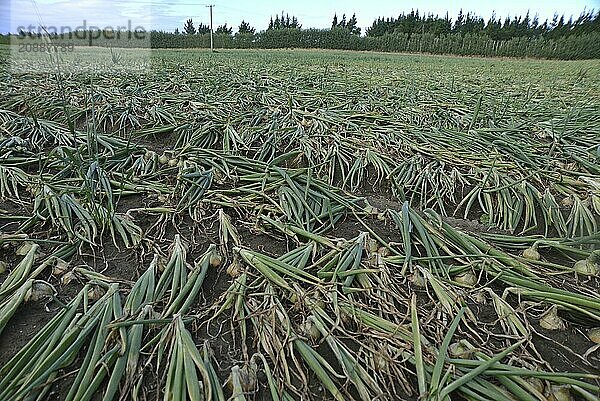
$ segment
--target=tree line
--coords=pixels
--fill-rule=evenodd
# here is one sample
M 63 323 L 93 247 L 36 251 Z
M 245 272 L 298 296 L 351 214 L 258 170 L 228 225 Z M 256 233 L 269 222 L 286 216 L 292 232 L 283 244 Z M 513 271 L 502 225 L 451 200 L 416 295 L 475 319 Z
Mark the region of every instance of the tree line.
M 284 29 L 263 31 L 254 35 L 242 35 L 214 34 L 214 43 L 216 48 L 231 49 L 274 49 L 285 48 L 330 49 L 365 51 L 421 53 L 470 56 L 536 58 L 573 60 L 578 59 L 600 59 L 600 33 L 596 32 L 576 36 L 562 37 L 557 39 L 517 37 L 504 41 L 494 40 L 485 35 L 469 34 L 461 35 L 453 34 L 438 36 L 429 33 L 419 34 L 393 33 L 375 37 L 354 35 L 343 29 L 316 29 Z M 178 35 L 162 32 L 153 32 L 151 38 L 152 48 L 210 48 L 210 35 Z
M 232 27 L 225 24 L 216 27 L 214 34 L 214 43 L 217 48 L 307 48 L 394 52 L 419 52 L 435 54 L 445 54 L 512 57 L 529 57 L 559 59 L 587 59 L 600 58 L 600 12 L 588 11 L 583 13 L 576 19 L 556 16 L 550 21 L 539 22 L 537 17 L 531 18 L 529 14 L 501 20 L 493 15 L 487 22 L 472 13 L 460 13 L 454 21 L 447 16 L 439 17 L 416 10 L 391 18 L 377 18 L 362 37 L 355 14 L 350 17 L 334 15 L 329 29 L 303 29 L 297 17 L 282 13 L 271 17 L 267 29 L 259 32 L 246 21 L 240 23 L 235 34 Z M 187 19 L 181 31 L 177 28 L 174 32 L 151 31 L 151 47 L 156 48 L 206 48 L 210 46 L 210 27 L 202 23 L 195 25 L 192 19 Z M 0 43 L 8 41 L 0 35 Z
M 417 34 L 430 33 L 436 36 L 451 34 L 484 34 L 495 40 L 508 40 L 518 37 L 543 37 L 553 39 L 600 31 L 600 11 L 594 14 L 594 10 L 584 11 L 575 21 L 571 16 L 566 22 L 564 15 L 555 14 L 551 21 L 540 22 L 537 16 L 531 17 L 529 13 L 524 16 L 506 17 L 503 21 L 494 14 L 486 22 L 483 18 L 470 13 L 464 14 L 461 9 L 456 20 L 452 21 L 447 14 L 443 17 L 431 14 L 420 14 L 418 10 L 414 10 L 409 13 L 404 13 L 395 18 L 377 18 L 366 31 L 367 36 L 381 36 L 391 33 Z
M 447 14 L 443 17 L 432 14 L 421 14 L 418 9 L 407 13 L 402 13 L 398 17 L 378 18 L 365 31 L 366 37 L 375 37 L 396 33 L 409 34 L 432 34 L 437 37 L 453 34 L 465 35 L 470 34 L 486 35 L 493 40 L 509 40 L 520 37 L 555 39 L 600 31 L 600 9 L 597 13 L 592 10 L 582 12 L 578 18 L 574 20 L 572 16 L 566 21 L 564 15 L 555 14 L 551 21 L 546 20 L 540 23 L 537 15 L 531 18 L 529 12 L 524 16 L 507 17 L 503 20 L 494 14 L 486 21 L 481 17 L 469 12 L 465 15 L 461 9 L 454 22 Z M 271 18 L 266 31 L 284 29 L 302 29 L 301 25 L 297 17 L 282 13 Z M 356 13 L 347 20 L 345 13 L 340 19 L 334 14 L 330 29 L 344 29 L 355 35 L 361 35 L 361 28 L 357 26 Z M 191 19 L 187 19 L 182 33 L 189 34 L 202 34 L 211 32 L 209 27 L 201 22 L 196 29 Z M 256 35 L 256 30 L 243 20 L 238 29 L 238 33 L 243 34 L 251 33 Z M 232 28 L 224 24 L 215 29 L 216 33 L 234 34 Z M 175 34 L 180 34 L 179 29 L 175 29 Z
M 215 46 L 223 48 L 311 48 L 380 51 L 389 52 L 420 52 L 438 54 L 550 58 L 557 59 L 583 59 L 600 58 L 600 12 L 585 11 L 576 19 L 555 15 L 553 19 L 540 22 L 537 16 L 532 17 L 528 14 L 502 20 L 493 15 L 486 21 L 481 17 L 460 11 L 456 19 L 452 20 L 447 14 L 442 17 L 413 10 L 395 17 L 376 19 L 362 37 L 355 13 L 350 17 L 334 15 L 329 29 L 303 29 L 297 17 L 282 13 L 271 17 L 266 30 L 258 32 L 243 20 L 235 34 L 226 25 L 217 27 L 215 31 Z M 194 34 L 193 23 L 191 19 L 186 22 L 183 33 L 152 32 L 152 47 L 208 47 L 210 42 L 198 28 Z

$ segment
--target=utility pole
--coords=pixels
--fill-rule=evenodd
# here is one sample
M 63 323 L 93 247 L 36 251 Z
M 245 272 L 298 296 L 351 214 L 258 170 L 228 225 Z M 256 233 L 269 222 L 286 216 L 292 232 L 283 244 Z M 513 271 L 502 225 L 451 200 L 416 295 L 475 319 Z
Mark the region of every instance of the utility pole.
M 214 52 L 213 39 L 213 15 L 212 11 L 213 11 L 214 4 L 212 5 L 207 5 L 208 8 L 209 6 L 210 14 L 210 40 L 211 52 Z

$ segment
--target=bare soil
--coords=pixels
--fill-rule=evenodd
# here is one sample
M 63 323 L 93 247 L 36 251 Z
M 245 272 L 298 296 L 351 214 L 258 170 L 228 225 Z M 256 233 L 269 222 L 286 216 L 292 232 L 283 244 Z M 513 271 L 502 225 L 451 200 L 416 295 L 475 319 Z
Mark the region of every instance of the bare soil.
M 577 371 L 600 374 L 600 352 L 592 353 L 586 361 L 582 357 L 592 345 L 584 333 L 586 328 L 569 325 L 566 330 L 549 331 L 540 327 L 535 316 L 530 316 L 535 332 L 533 342 L 541 357 L 556 371 Z M 119 281 L 134 282 L 147 267 L 153 254 L 141 246 L 134 249 L 120 249 L 114 246 L 110 238 L 106 235 L 101 246 L 85 248 L 82 255 L 73 259 L 70 266 L 84 266 Z M 0 365 L 4 364 L 20 350 L 57 312 L 59 306 L 56 301 L 43 302 L 28 302 L 22 305 L 7 325 L 0 338 Z M 206 340 L 215 354 L 217 362 L 217 372 L 222 382 L 226 380 L 232 366 L 243 362 L 240 344 L 235 343 L 227 316 L 213 322 L 209 328 L 205 326 L 194 326 L 193 332 L 196 343 L 200 347 Z M 219 244 L 217 224 L 195 222 L 188 217 L 174 222 L 164 223 L 161 235 L 155 227 L 153 240 L 162 244 L 171 242 L 176 234 L 180 234 L 189 244 L 188 262 L 192 262 L 206 250 L 210 243 Z M 242 245 L 278 258 L 296 245 L 284 239 L 258 232 L 255 228 L 239 220 L 237 224 Z M 202 296 L 194 307 L 197 313 L 201 313 L 223 295 L 232 282 L 232 278 L 222 268 L 209 270 L 203 286 Z M 328 235 L 339 238 L 351 239 L 367 229 L 359 220 L 352 216 L 348 216 L 335 225 Z M 392 222 L 377 220 L 376 215 L 364 219 L 380 238 L 387 242 L 402 242 L 401 235 Z M 491 333 L 501 334 L 502 330 L 497 321 L 497 317 L 491 303 L 483 304 L 471 303 L 470 307 L 480 321 L 485 323 Z M 60 281 L 49 272 L 45 272 L 42 278 L 55 286 L 58 291 L 57 299 L 65 304 L 81 289 L 82 283 L 73 282 L 66 286 L 61 286 Z M 119 203 L 119 212 L 125 212 L 130 209 L 153 205 L 156 201 L 153 197 L 123 197 Z M 400 210 L 402 204 L 385 196 L 370 194 L 365 197 L 370 204 L 382 211 L 386 209 Z M 447 218 L 452 225 L 467 232 L 490 232 L 490 228 L 475 221 Z M 69 389 L 68 379 L 56 384 L 48 397 L 49 400 L 61 400 Z M 0 247 L 0 259 L 8 262 L 10 269 L 18 263 L 13 247 Z M 145 230 L 150 229 L 156 220 L 156 216 L 134 213 L 135 222 Z M 265 400 L 270 398 L 264 377 L 259 377 L 261 384 L 259 391 L 250 399 Z M 331 399 L 315 378 L 311 392 L 319 399 Z M 148 400 L 157 399 L 156 382 L 147 382 L 146 396 Z M 324 357 L 334 366 L 338 363 L 323 344 L 319 349 Z M 500 349 L 503 344 L 492 336 L 488 339 Z M 2 227 L 10 227 L 12 222 L 4 220 Z M 249 354 L 255 349 L 254 344 L 248 343 Z M 412 398 L 398 395 L 398 400 L 408 400 Z M 5 273 L 0 276 L 0 283 L 7 277 Z M 425 297 L 418 302 L 429 301 Z M 247 338 L 253 338 L 250 330 Z M 496 288 L 499 293 L 504 289 Z

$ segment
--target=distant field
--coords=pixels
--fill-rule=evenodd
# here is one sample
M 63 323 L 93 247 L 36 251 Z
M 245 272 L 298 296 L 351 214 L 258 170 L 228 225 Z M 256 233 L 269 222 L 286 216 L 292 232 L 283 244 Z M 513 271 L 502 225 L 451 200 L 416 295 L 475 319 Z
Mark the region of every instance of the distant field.
M 497 59 L 311 50 L 151 50 L 78 48 L 56 61 L 0 45 L 0 268 L 0 401 L 45 399 L 284 400 L 526 400 L 599 399 L 600 386 L 600 60 L 564 61 Z

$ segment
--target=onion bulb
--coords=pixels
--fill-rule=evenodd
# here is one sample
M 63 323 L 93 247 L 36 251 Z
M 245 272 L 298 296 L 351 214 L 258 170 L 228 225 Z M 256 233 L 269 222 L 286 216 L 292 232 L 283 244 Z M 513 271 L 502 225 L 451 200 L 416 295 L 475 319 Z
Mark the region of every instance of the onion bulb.
M 344 310 L 342 309 L 340 312 L 340 319 L 344 325 L 348 325 L 352 323 L 353 320 L 352 315 L 351 315 Z
M 593 276 L 600 274 L 600 251 L 594 251 L 584 260 L 577 261 L 574 265 L 574 270 L 579 274 Z
M 52 269 L 52 273 L 56 276 L 62 276 L 69 271 L 69 264 L 63 260 L 59 258 L 57 258 L 55 262 L 55 264 Z
M 372 253 L 377 252 L 378 248 L 378 244 L 377 240 L 373 239 L 368 239 L 367 244 L 367 249 L 369 253 Z
M 597 344 L 600 344 L 600 327 L 595 327 L 597 328 L 593 328 L 588 331 L 588 336 L 591 341 Z
M 373 364 L 375 369 L 379 371 L 387 371 L 388 369 L 388 360 L 385 356 L 380 353 L 376 352 L 373 356 Z
M 76 278 L 75 274 L 71 271 L 67 271 L 60 279 L 61 285 L 64 286 L 68 285 L 71 282 Z
M 534 261 L 538 261 L 541 259 L 540 255 L 538 251 L 538 246 L 536 242 L 532 246 L 524 250 L 522 256 L 526 259 L 532 260 Z
M 364 209 L 364 211 L 368 214 L 377 215 L 379 212 L 377 208 L 370 205 L 367 205 Z
M 232 371 L 227 381 L 227 385 L 230 391 L 234 393 L 235 388 L 234 381 L 237 381 L 243 393 L 254 393 L 257 388 L 257 374 L 258 368 L 255 362 L 252 359 L 249 364 L 245 364 L 243 367 L 239 368 L 237 365 L 232 368 Z
M 222 256 L 215 252 L 210 255 L 209 262 L 211 267 L 218 267 L 221 265 L 222 261 Z
M 234 259 L 228 266 L 226 271 L 228 275 L 234 278 L 238 277 L 240 275 L 241 271 L 240 262 L 236 259 Z
M 485 293 L 483 291 L 479 291 L 473 295 L 473 299 L 476 300 L 474 301 L 480 304 L 485 304 L 487 300 Z
M 448 348 L 450 355 L 455 357 L 458 358 L 465 359 L 469 359 L 473 353 L 473 350 L 472 350 L 465 346 L 462 342 L 459 341 L 454 343 L 450 344 L 449 348 Z
M 560 201 L 561 206 L 565 207 L 569 207 L 573 206 L 574 202 L 571 196 L 568 196 L 564 198 Z
M 543 394 L 544 388 L 544 384 L 542 380 L 536 377 L 529 377 L 529 378 L 525 380 L 527 381 L 529 385 L 535 389 L 538 393 Z
M 166 154 L 162 154 L 158 159 L 160 164 L 163 165 L 167 164 L 169 162 L 169 158 Z
M 420 287 L 421 288 L 426 286 L 426 281 L 422 274 L 419 271 L 415 270 L 415 272 L 411 275 L 410 280 L 416 287 Z
M 389 248 L 385 247 L 380 247 L 377 251 L 377 252 L 381 257 L 385 257 L 390 256 L 391 252 L 390 252 Z
M 164 272 L 166 268 L 168 262 L 166 258 L 164 257 L 159 257 L 158 260 L 157 265 L 158 269 L 160 272 Z
M 144 155 L 144 160 L 148 161 L 149 160 L 153 159 L 156 154 L 152 151 L 151 150 L 147 150 Z
M 307 317 L 303 324 L 302 329 L 305 335 L 309 338 L 314 341 L 316 341 L 320 338 L 321 334 L 320 330 L 318 328 L 314 322 L 312 316 L 308 316 L 310 317 Z
M 557 310 L 558 310 L 556 306 L 552 306 L 542 317 L 539 322 L 541 327 L 548 330 L 561 330 L 565 328 L 565 325 L 562 319 L 558 315 Z
M 7 263 L 3 261 L 0 261 L 0 274 L 3 274 L 7 269 Z
M 474 273 L 470 271 L 466 271 L 454 277 L 453 280 L 458 283 L 469 287 L 473 287 L 477 282 L 477 278 Z
M 548 401 L 572 401 L 574 400 L 570 392 L 568 387 L 564 386 L 551 386 L 549 390 L 549 394 L 547 398 Z
M 594 276 L 599 274 L 600 270 L 600 266 L 598 264 L 594 264 L 590 263 L 586 258 L 586 260 L 582 260 L 578 261 L 574 264 L 574 269 L 578 274 L 590 276 Z
M 37 301 L 41 300 L 45 298 L 52 297 L 56 293 L 53 287 L 49 284 L 43 281 L 34 281 L 30 289 L 26 292 L 25 297 L 25 302 L 32 301 Z
M 174 158 L 173 158 L 168 161 L 168 166 L 171 167 L 175 167 L 177 166 L 179 162 L 178 159 Z
M 241 382 L 243 390 L 248 393 L 254 392 L 257 388 L 257 366 L 252 360 L 250 363 L 243 366 L 240 371 L 241 375 Z
M 90 300 L 97 300 L 103 296 L 104 294 L 104 292 L 100 287 L 96 286 L 92 286 L 92 288 L 88 291 L 87 295 Z

